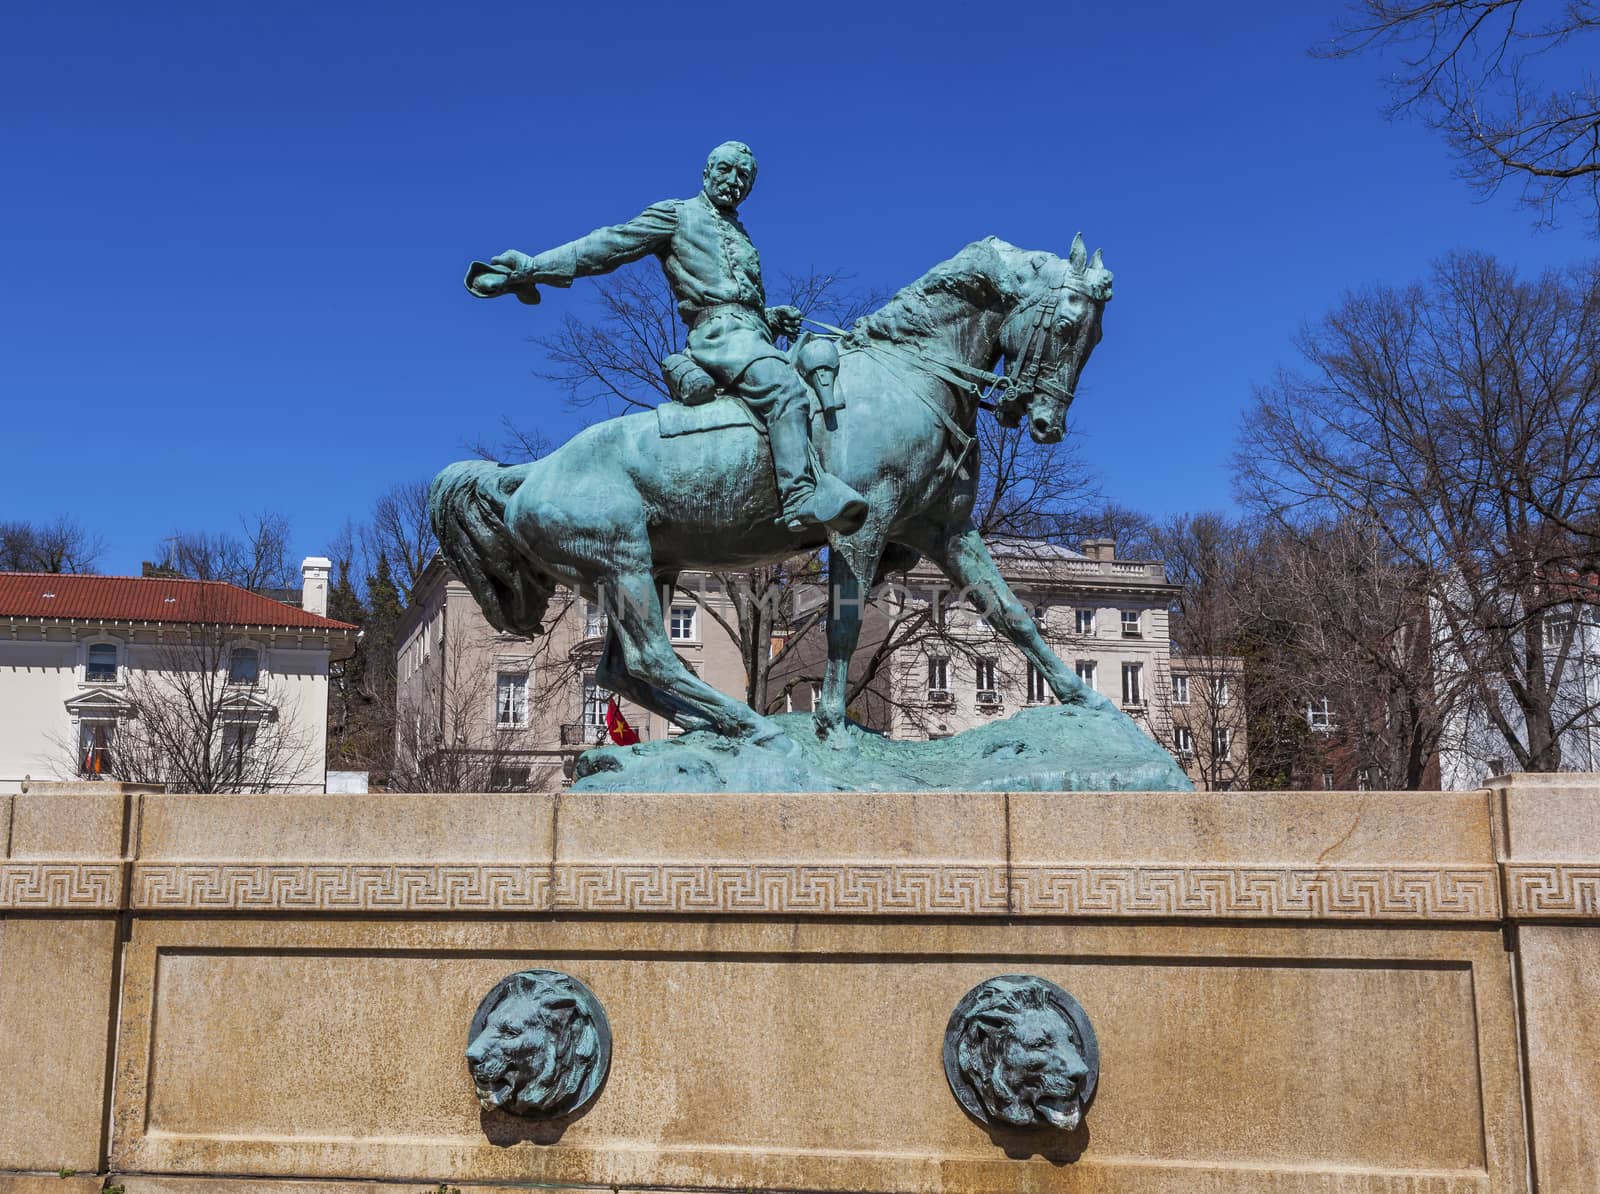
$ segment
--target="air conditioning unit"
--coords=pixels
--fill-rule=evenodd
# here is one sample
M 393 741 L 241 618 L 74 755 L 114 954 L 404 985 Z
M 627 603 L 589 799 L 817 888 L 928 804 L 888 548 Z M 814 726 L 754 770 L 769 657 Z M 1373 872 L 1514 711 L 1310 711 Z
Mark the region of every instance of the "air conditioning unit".
M 991 690 L 977 690 L 976 695 L 976 702 L 978 706 L 998 707 L 1001 703 L 1001 695 L 999 691 L 990 689 Z
M 946 706 L 954 704 L 954 693 L 947 689 L 928 689 L 927 694 L 927 703 L 932 706 Z

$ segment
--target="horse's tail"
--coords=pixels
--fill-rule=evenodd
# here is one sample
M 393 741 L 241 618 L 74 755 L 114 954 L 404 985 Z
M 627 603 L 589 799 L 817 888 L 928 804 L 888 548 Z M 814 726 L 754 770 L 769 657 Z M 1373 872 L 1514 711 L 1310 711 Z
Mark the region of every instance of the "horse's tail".
M 509 528 L 504 519 L 507 501 L 527 476 L 526 466 L 503 466 L 487 461 L 464 461 L 449 465 L 434 479 L 429 492 L 429 516 L 443 556 L 469 588 L 491 625 L 497 629 L 530 636 L 544 633 L 543 619 L 556 583 L 526 542 Z

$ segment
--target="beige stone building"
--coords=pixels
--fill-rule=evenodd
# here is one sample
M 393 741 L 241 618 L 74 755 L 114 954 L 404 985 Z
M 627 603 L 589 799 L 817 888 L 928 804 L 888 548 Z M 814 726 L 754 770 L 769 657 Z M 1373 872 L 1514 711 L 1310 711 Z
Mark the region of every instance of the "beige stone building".
M 606 637 L 605 611 L 565 591 L 552 599 L 546 635 L 534 639 L 494 631 L 465 586 L 436 555 L 419 580 L 413 599 L 397 631 L 397 770 L 406 786 L 452 790 L 549 790 L 562 785 L 577 754 L 606 739 L 606 709 L 612 695 L 598 686 L 594 669 Z M 682 584 L 704 589 L 698 601 L 683 592 L 667 606 L 668 631 L 675 650 L 691 669 L 722 691 L 744 697 L 745 671 L 735 640 L 716 622 L 715 613 L 728 616 L 729 602 L 714 587 L 691 573 Z M 677 732 L 670 722 L 628 701 L 618 699 L 619 710 L 644 742 Z
M 1157 730 L 1158 738 L 1178 760 L 1201 791 L 1228 791 L 1249 786 L 1247 721 L 1243 691 L 1243 660 L 1237 657 L 1173 656 L 1170 660 L 1170 689 L 1166 695 L 1169 713 L 1164 730 Z
M 606 739 L 605 710 L 611 696 L 595 682 L 594 668 L 606 633 L 602 612 L 572 595 L 558 595 L 552 605 L 549 634 L 536 640 L 496 632 L 487 623 L 465 585 L 437 557 L 426 571 L 397 636 L 399 751 L 406 786 L 444 790 L 545 790 L 560 786 L 577 754 Z M 1169 634 L 1169 609 L 1178 590 L 1157 561 L 1117 559 L 1113 540 L 1088 540 L 1082 552 L 1037 540 L 1013 539 L 990 544 L 1003 573 L 1032 609 L 1049 643 L 1086 683 L 1113 700 L 1181 761 L 1199 787 L 1230 787 L 1242 784 L 1246 757 L 1240 660 L 1175 660 Z M 852 667 L 851 717 L 899 739 L 947 736 L 1025 706 L 1051 703 L 1055 698 L 1019 651 L 990 629 L 964 593 L 952 593 L 948 579 L 925 562 L 881 585 L 864 612 L 863 636 Z M 744 700 L 747 673 L 738 646 L 736 608 L 748 608 L 749 592 L 724 588 L 730 579 L 686 573 L 667 609 L 669 638 L 688 666 L 714 686 Z M 769 648 L 774 656 L 765 712 L 810 712 L 818 696 L 826 648 L 819 610 L 827 591 L 818 584 L 799 594 L 787 616 L 773 619 Z M 619 709 L 644 741 L 677 732 L 665 719 L 620 699 Z
M 155 747 L 149 731 L 163 711 L 154 704 L 199 701 L 198 711 L 169 717 L 159 729 L 164 736 L 207 735 L 211 767 L 225 771 L 230 758 L 250 785 L 281 791 L 323 791 L 326 783 L 326 733 L 329 661 L 353 654 L 358 628 L 326 617 L 330 561 L 316 556 L 305 561 L 300 608 L 221 582 L 144 577 L 0 573 L 0 791 L 19 791 L 27 782 L 121 776 L 138 742 Z M 174 754 L 194 748 L 193 738 L 163 747 Z M 182 691 L 168 683 L 187 675 Z

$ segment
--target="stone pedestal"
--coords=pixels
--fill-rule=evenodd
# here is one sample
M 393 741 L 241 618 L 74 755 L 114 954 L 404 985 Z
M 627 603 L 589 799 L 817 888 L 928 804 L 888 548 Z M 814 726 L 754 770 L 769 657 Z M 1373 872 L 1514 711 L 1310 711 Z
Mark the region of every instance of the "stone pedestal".
M 1593 1114 L 1600 1105 L 1600 782 L 1592 775 L 1513 775 L 1490 783 L 1498 804 L 1507 917 L 1511 920 L 1523 1030 L 1531 1149 L 1536 1187 L 1544 1192 L 1600 1190 L 1600 1134 Z
M 534 1183 L 555 1188 L 971 1192 L 1080 1191 L 1442 1194 L 1600 1189 L 1587 1113 L 1600 1095 L 1593 958 L 1600 957 L 1600 777 L 1516 778 L 1476 793 L 1257 793 L 685 795 L 287 795 L 224 797 L 114 792 L 0 797 L 7 849 L 0 871 L 0 1192 L 60 1188 L 58 1169 L 111 1176 L 131 1194 L 296 1188 L 326 1194 Z M 963 1111 L 947 1087 L 940 1051 L 951 1008 L 984 978 L 1032 973 L 1066 988 L 1090 1015 L 1100 1045 L 1100 1090 L 1080 1130 L 1045 1136 L 987 1130 Z M 611 1074 L 593 1104 L 570 1119 L 544 1124 L 479 1109 L 463 1056 L 473 1008 L 503 976 L 540 967 L 578 977 L 603 1005 L 612 1032 Z

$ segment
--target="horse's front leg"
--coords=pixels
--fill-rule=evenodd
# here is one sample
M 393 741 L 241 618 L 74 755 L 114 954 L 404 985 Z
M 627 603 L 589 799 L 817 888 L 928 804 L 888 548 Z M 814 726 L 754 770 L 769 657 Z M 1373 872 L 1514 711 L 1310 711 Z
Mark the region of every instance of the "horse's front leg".
M 827 621 L 827 656 L 820 703 L 814 714 L 818 735 L 825 736 L 845 725 L 850 661 L 859 640 L 862 618 L 860 582 L 845 562 L 842 553 L 836 550 L 829 554 L 829 605 Z
M 929 546 L 928 555 L 958 587 L 971 596 L 992 627 L 1016 645 L 1045 679 L 1059 702 L 1089 707 L 1115 709 L 1114 703 L 1085 684 L 1048 646 L 1030 614 L 1001 575 L 978 530 L 969 520 L 964 527 L 937 538 Z

